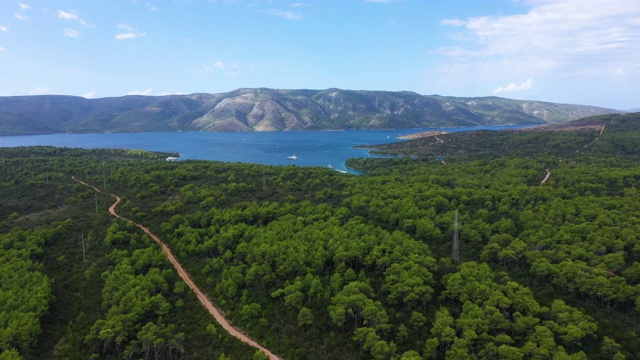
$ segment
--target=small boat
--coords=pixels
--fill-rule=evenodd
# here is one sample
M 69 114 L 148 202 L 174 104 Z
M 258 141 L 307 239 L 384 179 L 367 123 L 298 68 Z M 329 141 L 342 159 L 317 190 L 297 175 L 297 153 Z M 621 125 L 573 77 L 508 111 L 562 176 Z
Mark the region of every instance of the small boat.
M 288 157 L 287 158 L 287 159 L 292 160 L 296 160 L 299 158 L 295 155 L 293 155 Z

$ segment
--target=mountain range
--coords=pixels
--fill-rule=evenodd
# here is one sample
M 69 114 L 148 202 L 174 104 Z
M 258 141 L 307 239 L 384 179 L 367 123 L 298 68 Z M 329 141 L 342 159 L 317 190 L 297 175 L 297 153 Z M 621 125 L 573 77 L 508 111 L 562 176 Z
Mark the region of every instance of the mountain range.
M 508 99 L 496 97 L 456 97 L 418 94 L 414 92 L 360 91 L 335 89 L 317 90 L 285 90 L 261 88 L 246 88 L 224 93 L 156 96 L 144 96 L 134 95 L 119 97 L 88 99 L 82 97 L 58 95 L 20 96 L 0 97 L 0 135 L 16 135 L 60 133 L 145 132 L 187 131 L 266 131 L 413 128 L 517 124 L 539 124 L 568 121 L 588 116 L 621 112 L 617 110 L 591 106 Z

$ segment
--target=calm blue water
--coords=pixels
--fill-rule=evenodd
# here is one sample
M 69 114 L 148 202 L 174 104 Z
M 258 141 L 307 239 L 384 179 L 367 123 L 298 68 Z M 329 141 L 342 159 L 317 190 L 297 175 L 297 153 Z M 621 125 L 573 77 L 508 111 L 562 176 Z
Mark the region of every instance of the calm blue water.
M 140 149 L 154 151 L 176 152 L 181 154 L 181 159 L 194 159 L 215 160 L 229 162 L 243 162 L 273 165 L 322 166 L 332 165 L 336 170 L 347 170 L 344 163 L 347 158 L 368 156 L 367 150 L 353 149 L 353 146 L 377 144 L 401 141 L 397 136 L 432 130 L 439 130 L 454 132 L 484 129 L 495 130 L 511 128 L 520 128 L 525 126 L 489 126 L 487 127 L 385 130 L 308 131 L 283 132 L 191 132 L 149 133 L 99 134 L 59 134 L 20 136 L 8 136 L 0 137 L 0 147 L 47 145 L 60 147 Z M 297 155 L 298 160 L 288 160 L 287 156 Z

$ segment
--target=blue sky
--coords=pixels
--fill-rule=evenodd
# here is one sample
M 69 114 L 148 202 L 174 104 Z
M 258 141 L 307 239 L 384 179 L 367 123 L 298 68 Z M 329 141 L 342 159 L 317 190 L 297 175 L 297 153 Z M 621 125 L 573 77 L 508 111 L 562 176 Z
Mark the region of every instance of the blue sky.
M 640 108 L 640 0 L 326 0 L 291 1 L 271 0 L 0 0 L 0 96 L 50 94 L 76 95 L 91 98 L 134 94 L 153 95 L 225 92 L 244 87 L 295 89 L 407 90 L 427 95 L 491 96 L 593 105 L 622 109 Z

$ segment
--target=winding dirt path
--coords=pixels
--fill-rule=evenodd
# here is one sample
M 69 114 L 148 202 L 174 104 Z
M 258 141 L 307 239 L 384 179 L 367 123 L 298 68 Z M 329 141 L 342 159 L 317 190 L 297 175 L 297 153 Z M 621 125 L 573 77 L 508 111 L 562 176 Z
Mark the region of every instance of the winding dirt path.
M 182 279 L 192 290 L 195 293 L 202 304 L 222 327 L 235 337 L 247 344 L 261 351 L 265 354 L 272 360 L 281 360 L 278 357 L 262 346 L 255 341 L 249 338 L 238 329 L 231 325 L 229 322 L 207 297 L 197 286 L 190 277 L 188 273 L 181 265 L 171 252 L 170 248 L 146 227 L 137 223 L 118 214 L 115 209 L 121 200 L 117 195 L 109 194 L 117 200 L 110 206 L 109 210 L 110 214 L 117 218 L 128 222 L 136 226 L 142 230 L 156 242 L 160 245 L 170 261 L 173 265 Z M 98 188 L 73 177 L 73 180 L 83 185 L 90 187 L 99 193 L 103 193 Z
M 603 136 L 605 130 L 606 124 L 603 124 L 601 129 L 600 130 L 598 135 L 595 139 L 588 143 L 581 149 L 576 150 L 576 153 L 594 143 L 598 140 Z M 546 169 L 547 173 L 543 180 L 541 181 L 541 185 L 545 184 L 546 182 L 549 178 L 551 174 L 551 173 L 550 169 Z M 610 125 L 612 124 L 616 116 L 618 116 L 619 115 L 614 115 L 610 121 Z M 561 157 L 560 160 L 558 161 L 561 161 Z
M 576 153 L 594 143 L 603 135 L 606 125 L 607 124 L 603 124 L 598 136 L 595 139 L 588 143 L 581 149 L 576 150 Z M 611 121 L 612 123 L 613 121 L 613 117 Z
M 546 182 L 549 178 L 551 174 L 551 173 L 550 169 L 546 169 L 547 172 L 545 177 L 544 178 L 541 182 L 541 185 L 545 184 Z

